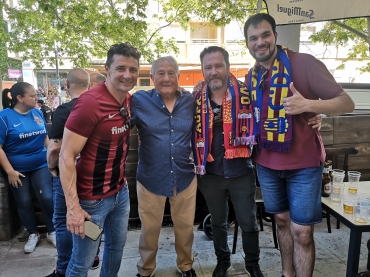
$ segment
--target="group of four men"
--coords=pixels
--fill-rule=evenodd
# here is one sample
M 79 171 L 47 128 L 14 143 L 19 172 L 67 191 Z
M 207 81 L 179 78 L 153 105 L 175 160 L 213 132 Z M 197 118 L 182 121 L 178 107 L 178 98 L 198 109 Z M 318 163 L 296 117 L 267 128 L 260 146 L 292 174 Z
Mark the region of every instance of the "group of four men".
M 259 266 L 259 248 L 255 201 L 255 179 L 251 158 L 253 147 L 257 171 L 263 194 L 266 211 L 274 215 L 277 223 L 282 262 L 282 276 L 312 276 L 315 257 L 313 234 L 313 224 L 321 221 L 321 177 L 325 155 L 321 138 L 317 128 L 320 121 L 314 115 L 323 113 L 335 115 L 353 111 L 354 103 L 337 83 L 322 63 L 309 55 L 296 53 L 276 44 L 277 35 L 274 18 L 266 14 L 257 14 L 247 20 L 244 29 L 247 46 L 256 63 L 242 83 L 231 74 L 228 53 L 222 48 L 214 46 L 206 48 L 199 54 L 205 83 L 197 85 L 194 94 L 178 92 L 179 67 L 175 59 L 169 56 L 160 58 L 153 63 L 150 75 L 155 87 L 152 91 L 138 91 L 132 96 L 128 93 L 136 84 L 139 72 L 140 52 L 128 43 L 115 44 L 109 49 L 105 67 L 107 76 L 106 81 L 84 93 L 76 101 L 65 125 L 58 166 L 67 210 L 66 227 L 73 235 L 73 248 L 67 270 L 58 268 L 54 276 L 86 276 L 99 247 L 99 240 L 84 239 L 84 221 L 89 220 L 104 228 L 105 242 L 101 276 L 117 276 L 126 239 L 129 210 L 129 196 L 124 170 L 130 136 L 130 128 L 137 126 L 140 136 L 139 160 L 137 172 L 137 191 L 142 228 L 139 244 L 140 260 L 137 265 L 138 277 L 153 276 L 156 268 L 156 254 L 166 198 L 170 198 L 171 214 L 174 225 L 177 269 L 183 277 L 195 276 L 192 257 L 193 226 L 197 185 L 205 197 L 211 216 L 217 265 L 212 277 L 224 277 L 231 265 L 227 236 L 228 196 L 232 202 L 241 228 L 246 271 L 253 277 L 263 275 Z M 56 175 L 57 163 L 48 165 Z M 194 160 L 196 177 L 190 155 L 192 151 Z

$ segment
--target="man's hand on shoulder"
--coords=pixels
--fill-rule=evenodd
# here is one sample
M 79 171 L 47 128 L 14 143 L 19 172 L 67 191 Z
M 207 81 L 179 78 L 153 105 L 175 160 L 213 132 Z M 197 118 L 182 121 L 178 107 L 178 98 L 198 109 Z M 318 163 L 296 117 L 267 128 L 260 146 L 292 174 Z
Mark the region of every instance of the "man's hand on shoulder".
M 286 114 L 291 115 L 300 114 L 304 112 L 308 112 L 309 100 L 303 97 L 299 92 L 294 86 L 293 82 L 290 83 L 290 88 L 293 94 L 292 96 L 288 97 L 286 97 L 282 100 L 284 108 L 286 112 Z
M 193 91 L 200 91 L 202 89 L 203 85 L 205 82 L 203 80 L 199 80 L 201 81 L 198 81 L 196 85 L 194 87 Z

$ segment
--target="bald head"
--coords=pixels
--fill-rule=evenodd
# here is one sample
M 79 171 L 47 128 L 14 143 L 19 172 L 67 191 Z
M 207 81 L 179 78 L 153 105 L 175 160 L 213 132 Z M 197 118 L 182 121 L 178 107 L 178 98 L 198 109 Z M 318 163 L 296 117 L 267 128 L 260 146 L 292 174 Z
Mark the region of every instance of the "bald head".
M 84 69 L 78 68 L 77 68 L 70 70 L 67 76 L 67 82 L 68 92 L 71 96 L 73 98 L 80 96 L 83 92 L 87 91 L 89 85 L 90 79 L 89 74 Z
M 106 77 L 103 74 L 99 73 L 94 73 L 90 74 L 90 83 L 89 87 L 90 89 L 97 86 L 99 83 L 104 82 L 106 81 Z

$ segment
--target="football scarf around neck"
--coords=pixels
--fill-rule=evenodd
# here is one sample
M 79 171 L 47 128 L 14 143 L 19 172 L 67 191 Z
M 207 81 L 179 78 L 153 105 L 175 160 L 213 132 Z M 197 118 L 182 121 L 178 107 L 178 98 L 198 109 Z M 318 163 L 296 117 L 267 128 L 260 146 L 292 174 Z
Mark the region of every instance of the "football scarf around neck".
M 288 48 L 283 46 L 277 45 L 277 54 L 272 67 L 268 70 L 264 71 L 257 61 L 249 76 L 248 85 L 251 91 L 252 103 L 254 111 L 255 127 L 255 131 L 254 135 L 258 138 L 258 143 L 259 147 L 267 149 L 271 151 L 285 152 L 289 152 L 291 146 L 292 138 L 293 116 L 286 114 L 282 102 L 283 98 L 288 97 L 293 95 L 289 88 L 292 78 L 291 68 L 288 56 Z M 270 82 L 266 84 L 264 80 L 271 70 L 271 77 Z M 264 93 L 264 89 L 267 85 L 269 89 L 269 94 Z
M 248 89 L 243 82 L 239 81 L 230 73 L 228 79 L 228 88 L 222 102 L 222 120 L 224 135 L 225 159 L 244 158 L 249 158 L 251 155 L 251 145 L 256 144 L 253 134 L 254 124 L 250 98 Z M 209 88 L 205 82 L 204 82 L 201 90 L 193 93 L 196 100 L 196 113 L 193 128 L 193 133 L 192 142 L 195 166 L 196 174 L 205 175 L 205 171 L 206 163 L 214 161 L 211 150 L 213 135 L 213 127 L 214 113 L 210 101 L 210 93 Z

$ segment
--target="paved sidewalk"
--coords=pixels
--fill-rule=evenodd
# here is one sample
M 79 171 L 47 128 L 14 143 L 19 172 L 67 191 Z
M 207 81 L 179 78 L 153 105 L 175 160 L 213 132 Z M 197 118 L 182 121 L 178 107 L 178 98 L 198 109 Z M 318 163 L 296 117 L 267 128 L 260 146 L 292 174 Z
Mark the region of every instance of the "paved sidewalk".
M 44 240 L 40 242 L 34 253 L 24 254 L 23 250 L 24 242 L 18 242 L 19 235 L 10 241 L 0 242 L 0 277 L 41 277 L 51 273 L 55 266 L 56 254 L 56 249 Z M 342 224 L 339 230 L 333 228 L 336 224 L 332 223 L 333 233 L 328 233 L 324 222 L 315 226 L 316 258 L 314 277 L 344 277 L 345 273 L 349 238 L 349 229 Z M 176 272 L 176 254 L 174 248 L 173 227 L 164 227 L 161 233 L 158 252 L 156 277 L 171 277 L 180 276 Z M 193 249 L 195 258 L 194 267 L 198 277 L 211 277 L 216 261 L 212 243 L 203 232 L 197 230 L 197 226 L 194 226 L 195 238 Z M 265 222 L 264 231 L 260 233 L 260 240 L 261 254 L 260 265 L 265 277 L 281 277 L 280 253 L 274 248 L 270 223 Z M 136 264 L 139 258 L 138 250 L 139 230 L 129 231 L 119 275 L 121 277 L 134 277 L 137 273 Z M 243 252 L 241 246 L 240 230 L 236 254 L 232 256 L 232 269 L 227 276 L 250 276 L 245 273 L 243 265 Z M 366 270 L 367 254 L 366 242 L 370 237 L 370 233 L 364 233 L 362 240 L 360 271 Z M 89 272 L 89 277 L 98 277 L 100 273 L 100 267 Z M 231 249 L 233 228 L 229 228 L 229 241 Z M 103 250 L 104 242 L 100 248 Z

